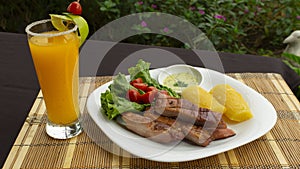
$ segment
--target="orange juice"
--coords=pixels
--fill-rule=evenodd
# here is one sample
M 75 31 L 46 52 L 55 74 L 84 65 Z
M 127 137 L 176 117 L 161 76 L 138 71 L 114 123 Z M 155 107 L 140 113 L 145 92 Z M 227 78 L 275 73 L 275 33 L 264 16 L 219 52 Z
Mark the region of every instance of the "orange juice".
M 48 120 L 52 123 L 62 125 L 70 124 L 78 120 L 79 115 L 78 94 L 78 81 L 79 75 L 78 71 L 79 47 L 79 37 L 74 33 L 70 33 L 64 35 L 52 37 L 40 36 L 34 36 L 29 39 L 29 44 L 32 56 L 42 92 L 46 104 Z M 56 32 L 46 32 L 49 33 L 58 33 Z

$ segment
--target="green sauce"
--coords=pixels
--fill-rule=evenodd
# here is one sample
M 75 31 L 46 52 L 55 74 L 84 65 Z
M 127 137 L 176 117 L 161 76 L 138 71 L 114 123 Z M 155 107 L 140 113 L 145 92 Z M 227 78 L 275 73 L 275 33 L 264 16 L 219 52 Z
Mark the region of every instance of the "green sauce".
M 164 85 L 176 91 L 177 92 L 181 91 L 185 88 L 189 86 L 196 85 L 198 85 L 199 82 L 197 80 L 192 74 L 188 73 L 176 73 L 178 74 L 173 74 L 166 77 L 163 82 Z

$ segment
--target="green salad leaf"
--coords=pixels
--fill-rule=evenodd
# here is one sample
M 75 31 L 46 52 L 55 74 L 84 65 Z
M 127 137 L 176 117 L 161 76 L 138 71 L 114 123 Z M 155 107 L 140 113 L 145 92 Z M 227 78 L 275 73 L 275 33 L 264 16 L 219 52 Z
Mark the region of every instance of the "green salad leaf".
M 133 89 L 134 87 L 130 85 L 130 84 L 127 80 L 124 74 L 119 73 L 113 80 L 113 82 L 109 87 L 110 91 L 116 95 L 116 96 L 125 98 L 126 96 L 126 94 L 129 89 Z
M 157 81 L 153 79 L 150 75 L 149 68 L 150 70 L 150 63 L 146 62 L 141 59 L 140 59 L 136 65 L 135 67 L 130 67 L 128 70 L 128 71 L 130 75 L 130 79 L 133 80 L 140 77 L 141 78 L 142 78 L 144 83 L 146 83 L 151 86 L 158 85 L 159 85 Z
M 159 84 L 156 80 L 151 77 L 150 72 L 150 63 L 148 62 L 146 62 L 141 59 L 140 59 L 135 67 L 132 67 L 128 69 L 128 71 L 130 75 L 130 79 L 133 80 L 137 78 L 142 78 L 144 83 L 146 83 L 150 86 L 153 86 L 160 90 L 166 90 L 169 94 L 170 96 L 178 98 L 181 96 L 178 94 L 170 88 L 167 87 Z
M 113 119 L 119 115 L 124 112 L 132 111 L 133 112 L 140 112 L 144 110 L 148 105 L 140 104 L 133 102 L 130 101 L 125 98 L 119 97 L 117 96 L 113 93 L 108 90 L 106 90 L 106 92 L 101 94 L 101 105 L 104 112 L 108 118 L 108 119 L 112 120 Z
M 133 89 L 138 90 L 131 86 L 130 84 L 127 80 L 124 74 L 119 73 L 113 80 L 113 83 L 109 86 L 109 90 L 106 90 L 106 92 L 101 94 L 101 99 L 100 97 L 101 102 L 101 106 L 108 119 L 112 120 L 120 114 L 124 112 L 132 111 L 133 112 L 140 112 L 144 110 L 150 104 L 140 104 L 127 100 L 126 97 L 127 92 L 129 89 Z

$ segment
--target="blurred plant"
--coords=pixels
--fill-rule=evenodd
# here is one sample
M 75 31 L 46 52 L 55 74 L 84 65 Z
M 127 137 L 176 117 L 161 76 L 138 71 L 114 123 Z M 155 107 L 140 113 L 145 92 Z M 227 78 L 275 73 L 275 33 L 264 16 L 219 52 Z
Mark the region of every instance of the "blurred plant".
M 13 1 L 2 1 L 0 4 L 0 31 L 16 32 L 20 33 L 24 33 L 24 30 L 27 24 L 36 20 L 44 19 L 45 18 L 49 18 L 49 13 L 61 13 L 63 7 L 65 12 L 69 3 L 68 1 L 54 0 L 15 0 Z
M 300 19 L 300 8 L 293 8 L 299 6 L 300 2 L 296 0 L 281 0 L 277 1 L 267 0 L 262 1 L 252 0 L 222 0 L 202 1 L 192 0 L 188 1 L 168 0 L 151 0 L 137 1 L 129 0 L 121 2 L 117 0 L 107 0 L 100 3 L 100 9 L 103 8 L 107 9 L 105 4 L 112 4 L 108 10 L 103 11 L 108 19 L 115 19 L 128 14 L 143 12 L 162 12 L 172 14 L 183 18 L 197 26 L 202 30 L 213 43 L 218 51 L 238 53 L 245 53 L 265 55 L 279 55 L 284 47 L 282 43 L 283 39 L 291 33 L 291 31 L 297 29 Z M 152 45 L 157 45 L 181 47 L 186 47 L 185 45 L 167 36 L 143 34 L 129 38 L 125 41 L 132 43 L 138 43 Z
M 299 75 L 300 75 L 300 56 L 297 56 L 293 54 L 287 53 L 283 53 L 282 55 L 284 59 L 283 61 L 291 68 Z
M 269 0 L 217 0 L 205 1 L 191 0 L 187 1 L 171 0 L 80 0 L 83 10 L 83 15 L 89 23 L 91 35 L 101 27 L 109 22 L 129 14 L 144 12 L 161 12 L 170 14 L 184 18 L 202 30 L 215 46 L 218 51 L 222 51 L 236 53 L 245 53 L 274 56 L 280 56 L 284 48 L 283 39 L 300 26 L 300 8 L 295 8 L 300 5 L 300 1 L 296 0 L 279 0 L 275 1 Z M 24 33 L 24 27 L 30 22 L 44 18 L 47 18 L 49 13 L 60 13 L 66 11 L 67 5 L 74 0 L 15 0 L 13 1 L 3 1 L 0 5 L 0 31 L 17 32 Z M 124 40 L 126 42 L 143 44 L 164 46 L 183 47 L 188 48 L 189 46 L 167 36 L 167 32 L 173 31 L 171 25 L 162 30 L 162 35 L 148 34 L 137 35 Z M 148 26 L 139 27 L 145 29 Z M 135 25 L 134 29 L 139 28 Z

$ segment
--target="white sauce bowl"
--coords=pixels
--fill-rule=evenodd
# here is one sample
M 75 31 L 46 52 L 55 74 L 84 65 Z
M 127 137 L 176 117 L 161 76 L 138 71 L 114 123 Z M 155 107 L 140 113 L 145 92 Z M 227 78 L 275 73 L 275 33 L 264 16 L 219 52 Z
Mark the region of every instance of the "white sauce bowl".
M 197 85 L 200 85 L 202 81 L 202 76 L 200 72 L 196 69 L 193 67 L 189 65 L 179 64 L 175 65 L 173 65 L 166 68 L 162 70 L 158 76 L 158 82 L 162 85 L 164 85 L 174 90 L 175 92 L 180 93 L 184 88 L 183 86 L 180 90 L 179 88 L 175 89 L 173 89 L 177 87 L 166 85 L 164 82 L 166 78 L 172 75 L 174 75 L 182 73 L 187 73 L 191 75 L 196 79 Z M 186 82 L 184 81 L 183 81 L 181 82 Z

